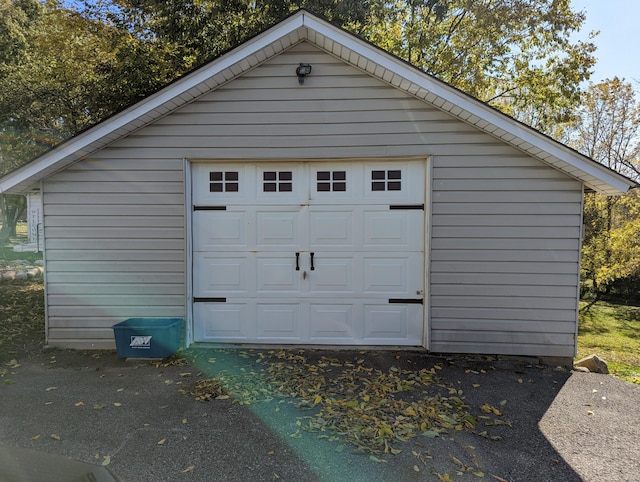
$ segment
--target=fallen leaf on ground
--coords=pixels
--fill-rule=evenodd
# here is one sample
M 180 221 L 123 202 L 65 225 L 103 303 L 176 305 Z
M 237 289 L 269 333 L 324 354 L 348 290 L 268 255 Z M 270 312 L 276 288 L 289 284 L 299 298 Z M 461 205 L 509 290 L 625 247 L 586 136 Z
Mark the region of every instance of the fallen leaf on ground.
M 164 445 L 166 441 L 166 439 L 162 439 L 156 443 L 158 444 L 156 445 Z
M 44 390 L 48 392 L 50 391 L 55 390 L 59 387 L 51 386 L 53 387 L 49 387 Z
M 369 458 L 371 460 L 378 463 L 386 463 L 387 461 L 383 459 L 381 459 L 373 455 L 370 455 Z
M 59 441 L 61 440 L 61 437 L 59 435 L 55 434 L 51 434 L 50 437 L 50 438 L 54 440 Z
M 195 466 L 193 465 L 190 466 L 181 471 L 182 473 L 186 473 L 191 472 L 194 470 Z
M 104 460 L 103 460 L 101 465 L 104 466 L 106 466 L 110 464 L 111 460 L 109 455 L 108 455 L 104 457 Z
M 41 436 L 41 434 L 36 434 L 38 435 L 34 435 L 32 438 L 31 436 L 31 440 L 35 440 L 34 441 L 39 439 Z

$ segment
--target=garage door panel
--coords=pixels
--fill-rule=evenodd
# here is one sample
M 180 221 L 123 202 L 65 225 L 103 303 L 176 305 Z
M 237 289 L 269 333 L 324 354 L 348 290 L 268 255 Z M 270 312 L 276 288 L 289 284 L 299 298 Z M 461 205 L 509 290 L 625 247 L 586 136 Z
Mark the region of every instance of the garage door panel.
M 394 297 L 414 297 L 421 292 L 423 284 L 423 261 L 420 253 L 409 253 L 405 255 L 384 256 L 380 254 L 374 255 L 366 255 L 363 260 L 364 270 L 364 286 L 363 293 L 368 294 L 388 294 Z
M 333 208 L 324 207 L 323 210 L 316 209 L 310 210 L 309 215 L 310 237 L 309 242 L 310 250 L 315 250 L 331 248 L 346 249 L 354 249 L 354 232 L 359 232 L 359 223 L 357 221 L 357 213 L 351 210 L 337 211 Z
M 256 228 L 255 237 L 257 241 L 257 249 L 273 249 L 284 250 L 288 249 L 295 251 L 299 246 L 301 242 L 300 233 L 301 228 L 300 223 L 301 212 L 299 206 L 294 207 L 278 208 L 272 208 L 267 211 L 257 211 L 255 226 Z
M 291 296 L 300 292 L 300 271 L 295 271 L 295 253 L 289 255 L 283 254 L 279 256 L 261 256 L 257 258 L 256 281 L 257 288 L 255 294 L 258 296 L 277 295 L 283 296 Z
M 257 318 L 256 335 L 258 340 L 263 341 L 296 341 L 302 338 L 301 328 L 300 323 L 304 318 L 301 313 L 302 305 L 296 300 L 289 303 L 257 303 Z
M 361 310 L 360 304 L 352 300 L 346 301 L 341 304 L 331 303 L 311 303 L 309 311 L 310 324 L 310 340 L 314 342 L 333 343 L 337 344 L 344 343 L 349 343 L 361 338 L 362 332 L 360 327 L 355 326 L 359 317 L 357 312 Z
M 363 198 L 367 204 L 401 204 L 424 203 L 424 166 L 422 162 L 411 161 L 403 162 L 392 161 L 390 162 L 383 162 L 367 163 L 364 172 L 364 180 L 365 186 Z
M 321 293 L 325 295 L 332 294 L 333 296 L 348 297 L 355 297 L 354 293 L 360 291 L 361 284 L 358 280 L 354 280 L 354 274 L 359 271 L 360 260 L 351 253 L 322 252 L 314 255 L 314 271 L 308 271 L 308 282 L 311 295 Z
M 249 243 L 247 237 L 247 217 L 250 213 L 244 212 L 214 211 L 195 211 L 193 223 L 198 229 L 194 230 L 193 241 L 193 247 L 194 251 L 207 251 L 216 250 L 222 248 L 230 248 L 245 249 L 249 247 Z
M 422 311 L 422 305 L 406 304 L 365 304 L 364 309 L 364 317 L 365 321 L 364 326 L 365 332 L 363 338 L 367 343 L 374 344 L 386 343 L 390 342 L 401 345 L 417 345 L 421 344 Z
M 369 249 L 402 249 L 423 250 L 422 243 L 424 227 L 424 212 L 420 210 L 392 210 L 387 208 L 387 210 L 369 210 L 364 213 L 364 248 Z
M 241 341 L 253 338 L 248 322 L 251 318 L 250 313 L 250 304 L 245 302 L 237 303 L 230 302 L 224 303 L 211 303 L 199 302 L 194 304 L 195 331 L 194 335 L 196 339 L 205 341 L 209 340 L 226 341 Z
M 256 263 L 249 255 L 235 256 L 231 253 L 222 254 L 194 253 L 194 262 L 199 267 L 194 272 L 194 297 L 214 297 L 227 296 L 231 294 L 239 294 L 246 295 L 251 289 L 251 280 L 256 277 L 250 275 L 255 271 L 251 267 Z
M 249 201 L 247 198 L 248 194 L 254 190 L 247 184 L 247 180 L 253 177 L 250 173 L 251 167 L 239 164 L 229 165 L 220 165 L 200 163 L 191 163 L 192 191 L 192 201 L 195 206 L 230 203 L 235 205 L 240 203 Z

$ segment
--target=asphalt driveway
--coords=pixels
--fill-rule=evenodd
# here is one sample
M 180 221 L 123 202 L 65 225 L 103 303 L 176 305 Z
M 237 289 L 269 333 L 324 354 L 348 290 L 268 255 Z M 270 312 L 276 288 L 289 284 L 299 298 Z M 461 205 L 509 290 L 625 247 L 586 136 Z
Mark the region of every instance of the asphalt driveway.
M 640 481 L 640 388 L 607 375 L 574 373 L 555 367 L 541 367 L 529 360 L 497 359 L 482 357 L 440 357 L 408 352 L 328 352 L 312 350 L 310 356 L 330 355 L 345 360 L 356 355 L 375 369 L 385 370 L 394 365 L 417 370 L 439 366 L 439 378 L 455 389 L 474 411 L 483 406 L 500 407 L 506 423 L 490 427 L 489 437 L 454 429 L 435 438 L 418 436 L 396 445 L 400 453 L 372 456 L 340 442 L 336 434 L 300 431 L 299 419 L 305 414 L 292 403 L 276 399 L 243 405 L 225 397 L 202 403 L 189 394 L 196 380 L 205 378 L 222 365 L 243 370 L 246 360 L 228 352 L 216 353 L 216 363 L 156 364 L 144 361 L 125 361 L 108 352 L 51 351 L 4 365 L 4 376 L 0 377 L 0 445 L 26 447 L 108 467 L 121 481 L 411 481 L 416 480 L 495 481 Z M 211 361 L 213 355 L 205 354 L 198 358 Z

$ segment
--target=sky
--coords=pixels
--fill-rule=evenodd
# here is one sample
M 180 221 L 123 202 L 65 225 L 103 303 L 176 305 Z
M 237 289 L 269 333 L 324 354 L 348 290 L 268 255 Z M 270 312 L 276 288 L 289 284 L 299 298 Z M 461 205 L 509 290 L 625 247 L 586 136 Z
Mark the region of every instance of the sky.
M 591 80 L 595 83 L 616 76 L 624 78 L 638 88 L 640 80 L 640 1 L 636 0 L 570 0 L 573 11 L 584 11 L 586 15 L 586 20 L 579 38 L 586 41 L 588 32 L 599 29 L 600 33 L 594 41 L 598 48 L 595 55 L 598 59 Z

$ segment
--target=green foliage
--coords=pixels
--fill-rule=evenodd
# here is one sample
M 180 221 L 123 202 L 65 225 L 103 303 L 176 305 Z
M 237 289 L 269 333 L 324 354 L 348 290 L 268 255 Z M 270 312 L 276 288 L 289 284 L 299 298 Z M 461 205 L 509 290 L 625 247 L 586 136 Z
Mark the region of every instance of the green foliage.
M 615 198 L 590 193 L 585 196 L 584 215 L 585 234 L 583 241 L 582 264 L 582 277 L 591 282 L 593 294 L 597 296 L 611 296 L 631 300 L 637 299 L 640 292 L 640 196 L 635 189 L 623 196 Z
M 582 258 L 582 275 L 589 283 L 593 295 L 597 297 L 610 297 L 632 301 L 640 299 L 640 196 L 636 189 L 623 196 L 614 198 L 590 194 L 585 195 L 584 212 L 584 231 Z M 589 87 L 584 103 L 577 112 L 569 139 L 577 149 L 601 163 L 636 178 L 640 172 L 640 144 L 637 137 L 640 132 L 640 108 L 631 85 L 614 78 Z
M 584 15 L 572 11 L 568 0 L 544 0 L 533 2 L 526 0 L 408 0 L 397 2 L 371 0 L 371 19 L 361 33 L 375 43 L 413 64 L 462 90 L 535 127 L 550 132 L 556 122 L 567 121 L 580 100 L 580 83 L 589 77 L 591 68 L 595 63 L 593 42 L 573 40 L 584 21 Z

